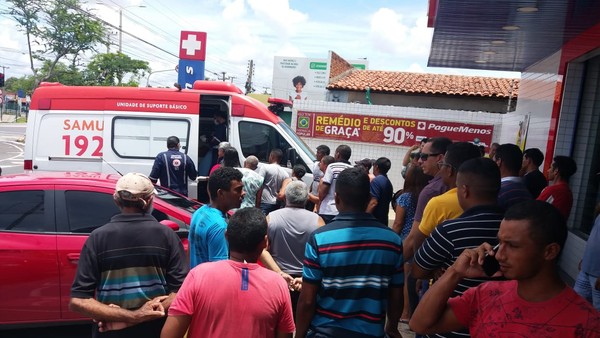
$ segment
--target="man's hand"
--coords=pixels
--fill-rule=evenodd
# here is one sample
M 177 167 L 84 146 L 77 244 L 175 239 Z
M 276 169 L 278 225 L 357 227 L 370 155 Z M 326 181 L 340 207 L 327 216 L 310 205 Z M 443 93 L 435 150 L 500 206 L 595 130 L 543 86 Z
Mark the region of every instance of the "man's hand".
M 135 318 L 135 322 L 138 323 L 160 318 L 165 316 L 165 310 L 161 302 L 169 297 L 167 296 L 160 296 L 146 302 L 143 306 L 138 309 L 134 311 Z
M 94 322 L 96 322 L 98 326 L 99 332 L 105 332 L 110 331 L 121 330 L 128 327 L 133 325 L 132 323 L 122 322 L 116 322 L 98 321 L 94 320 Z M 115 308 L 120 308 L 118 305 L 114 304 L 110 304 L 107 306 Z
M 470 278 L 487 277 L 482 266 L 486 254 L 493 256 L 495 255 L 491 245 L 487 243 L 483 243 L 478 247 L 474 249 L 465 249 L 452 266 L 458 275 L 462 278 Z M 494 276 L 501 275 L 501 272 L 497 272 Z
M 294 291 L 300 292 L 302 289 L 302 277 L 296 277 L 292 282 L 290 285 L 290 289 Z

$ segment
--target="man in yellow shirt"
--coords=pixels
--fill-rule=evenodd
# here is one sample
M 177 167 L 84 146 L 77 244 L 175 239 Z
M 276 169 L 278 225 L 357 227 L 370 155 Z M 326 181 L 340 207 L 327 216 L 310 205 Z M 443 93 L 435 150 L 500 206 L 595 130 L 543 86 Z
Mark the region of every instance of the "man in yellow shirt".
M 445 193 L 439 196 L 432 198 L 426 205 L 422 219 L 418 226 L 418 231 L 412 230 L 413 236 L 413 254 L 417 251 L 424 241 L 430 234 L 434 230 L 437 225 L 446 220 L 455 218 L 461 215 L 463 211 L 459 204 L 456 189 L 456 177 L 458 169 L 462 163 L 470 159 L 481 157 L 478 147 L 468 142 L 459 142 L 448 146 L 444 159 L 438 162 L 439 174 L 444 182 L 450 189 Z

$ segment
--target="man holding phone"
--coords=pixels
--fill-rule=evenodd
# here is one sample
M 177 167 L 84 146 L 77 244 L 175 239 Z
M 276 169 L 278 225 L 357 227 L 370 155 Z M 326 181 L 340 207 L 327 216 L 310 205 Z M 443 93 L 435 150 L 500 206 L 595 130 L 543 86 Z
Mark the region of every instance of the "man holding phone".
M 430 334 L 468 328 L 472 337 L 500 337 L 509 336 L 538 337 L 598 337 L 600 333 L 600 313 L 581 297 L 560 278 L 557 263 L 567 238 L 567 229 L 565 221 L 557 209 L 547 203 L 539 201 L 529 201 L 513 205 L 506 213 L 498 231 L 499 249 L 494 253 L 490 244 L 485 243 L 475 249 L 465 249 L 455 262 L 427 292 L 417 308 L 409 324 L 412 330 L 424 334 Z M 509 281 L 491 281 L 467 290 L 462 296 L 450 298 L 458 283 L 465 278 L 478 278 L 485 275 L 482 266 L 486 253 L 497 258 L 500 268 L 496 276 L 504 276 Z
M 474 248 L 485 242 L 494 244 L 498 242 L 497 235 L 504 212 L 497 204 L 497 197 L 500 186 L 500 171 L 495 163 L 491 159 L 479 157 L 464 162 L 458 169 L 456 176 L 457 195 L 460 206 L 466 211 L 457 218 L 439 224 L 415 254 L 411 273 L 414 278 L 427 279 L 433 277 L 435 271 L 444 270 L 452 265 L 465 248 Z M 454 289 L 452 295 L 459 296 L 469 288 L 474 287 L 490 279 L 488 278 L 465 278 Z M 464 337 L 467 331 L 462 332 L 451 332 L 438 335 L 445 337 Z M 446 155 L 446 161 L 453 161 L 452 154 Z

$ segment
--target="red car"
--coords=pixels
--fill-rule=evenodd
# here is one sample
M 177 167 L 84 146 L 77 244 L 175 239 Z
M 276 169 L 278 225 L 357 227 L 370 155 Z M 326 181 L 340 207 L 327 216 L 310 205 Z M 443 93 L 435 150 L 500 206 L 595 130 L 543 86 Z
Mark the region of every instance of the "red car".
M 90 232 L 108 222 L 112 216 L 120 212 L 113 200 L 114 188 L 119 175 L 73 172 L 36 172 L 9 176 L 0 176 L 0 298 L 2 306 L 0 313 L 0 328 L 5 328 L 41 324 L 73 322 L 90 320 L 68 310 L 71 284 L 74 278 L 81 249 Z M 187 251 L 187 237 L 191 215 L 202 204 L 156 185 L 157 195 L 154 201 L 153 217 L 176 230 Z

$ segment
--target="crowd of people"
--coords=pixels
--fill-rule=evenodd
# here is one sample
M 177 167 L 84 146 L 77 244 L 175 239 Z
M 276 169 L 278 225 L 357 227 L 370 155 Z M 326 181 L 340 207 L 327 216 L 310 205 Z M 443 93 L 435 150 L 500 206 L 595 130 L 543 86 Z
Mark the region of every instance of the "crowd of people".
M 188 239 L 188 258 L 176 234 L 150 216 L 156 181 L 183 194 L 197 174 L 190 159 L 179 151 L 179 139 L 170 136 L 167 151 L 158 155 L 150 177 L 130 172 L 117 182 L 114 198 L 122 213 L 91 234 L 84 247 L 71 293 L 70 308 L 95 319 L 94 337 L 293 337 L 401 337 L 398 323 L 406 323 L 418 335 L 445 337 L 495 337 L 516 336 L 539 337 L 600 337 L 600 215 L 591 234 L 574 290 L 561 279 L 557 263 L 565 245 L 568 219 L 573 201 L 568 179 L 578 170 L 574 160 L 565 156 L 554 156 L 546 177 L 539 169 L 545 157 L 539 149 L 522 150 L 514 144 L 493 144 L 487 156 L 478 146 L 441 137 L 426 139 L 410 148 L 398 169 L 385 157 L 351 162 L 352 148 L 340 144 L 333 153 L 326 144 L 316 148 L 317 161 L 309 167 L 293 166 L 291 176 L 282 166 L 283 152 L 273 148 L 266 163 L 260 163 L 255 155 L 246 157 L 242 167 L 238 151 L 228 144 L 219 144 L 219 156 L 207 182 L 210 201 L 192 215 Z M 390 170 L 402 170 L 404 187 L 396 192 L 387 175 Z M 308 170 L 314 175 L 308 186 L 302 179 Z

